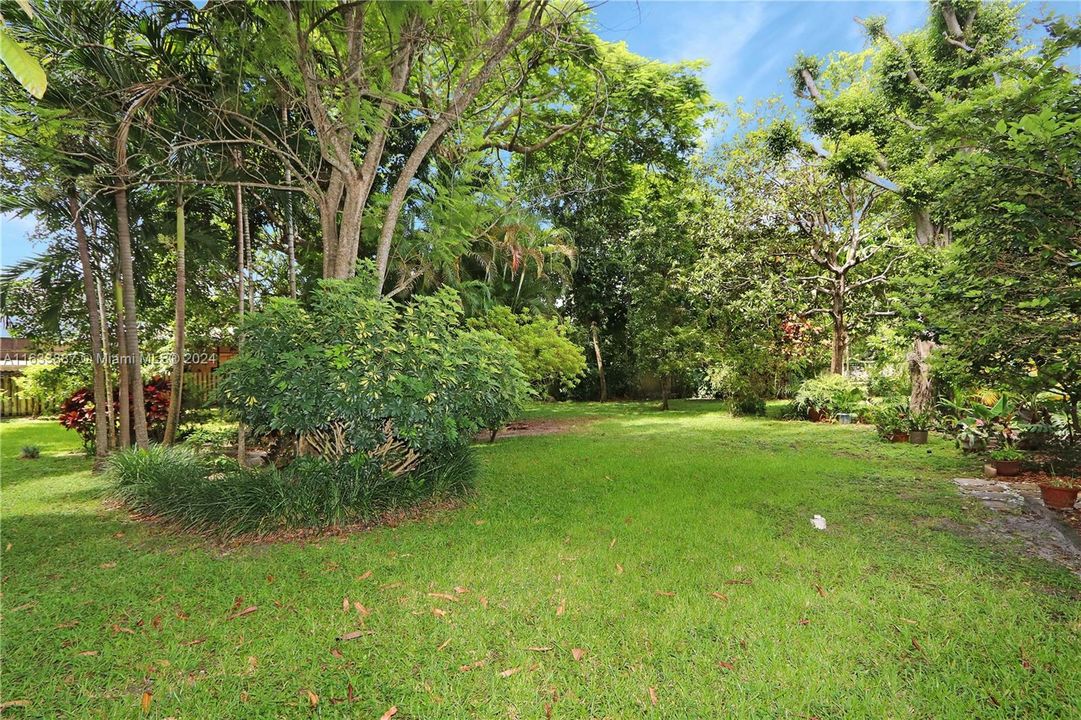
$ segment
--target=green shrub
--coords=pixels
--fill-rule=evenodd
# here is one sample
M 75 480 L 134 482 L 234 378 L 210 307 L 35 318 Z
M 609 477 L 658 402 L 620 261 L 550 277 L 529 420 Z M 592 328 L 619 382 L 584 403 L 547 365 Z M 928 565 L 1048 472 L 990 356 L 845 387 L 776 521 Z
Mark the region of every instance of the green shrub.
M 766 404 L 763 398 L 749 395 L 733 397 L 730 408 L 731 412 L 734 416 L 765 416 L 766 412 Z
M 317 457 L 301 457 L 282 470 L 271 468 L 241 468 L 232 458 L 208 458 L 187 447 L 152 445 L 148 450 L 128 449 L 110 457 L 109 475 L 117 496 L 136 512 L 168 520 L 181 530 L 227 536 L 251 533 L 263 534 L 282 528 L 322 528 L 371 519 L 384 512 L 419 502 L 431 497 L 460 494 L 470 487 L 476 471 L 476 460 L 469 446 L 459 446 L 444 454 L 429 457 L 413 471 L 397 475 L 384 471 L 378 462 L 359 454 L 333 462 Z
M 585 373 L 586 361 L 583 349 L 568 338 L 569 325 L 555 317 L 547 317 L 534 312 L 515 313 L 508 307 L 500 305 L 492 308 L 482 317 L 472 318 L 468 321 L 469 327 L 478 330 L 491 330 L 509 341 L 513 347 L 519 363 L 531 386 L 540 393 L 562 394 L 570 391 L 577 385 Z
M 826 374 L 815 378 L 809 379 L 802 383 L 794 399 L 797 410 L 802 417 L 806 417 L 813 409 L 832 416 L 841 413 L 856 413 L 865 397 L 864 389 L 852 379 L 836 374 Z
M 21 458 L 26 459 L 37 459 L 40 455 L 40 448 L 35 445 L 26 445 L 21 448 Z
M 219 389 L 223 403 L 258 435 L 276 432 L 295 441 L 301 454 L 313 454 L 335 463 L 354 454 L 375 457 L 385 466 L 399 466 L 409 455 L 420 458 L 468 443 L 480 429 L 499 426 L 518 413 L 528 395 L 528 385 L 510 344 L 492 331 L 463 330 L 458 294 L 446 289 L 403 306 L 374 296 L 370 272 L 353 280 L 321 280 L 308 310 L 290 299 L 274 298 L 265 311 L 250 315 L 243 329 L 244 341 L 240 355 L 222 365 Z
M 56 364 L 28 364 L 14 380 L 19 396 L 28 400 L 38 400 L 42 409 L 42 413 L 48 415 L 57 414 L 65 400 L 79 389 L 89 384 L 92 378 L 92 369 L 89 361 L 73 353 L 59 354 L 60 362 Z
M 902 400 L 884 401 L 870 412 L 870 416 L 875 425 L 877 434 L 883 439 L 891 439 L 894 435 L 909 432 L 909 422 L 907 416 L 907 402 Z

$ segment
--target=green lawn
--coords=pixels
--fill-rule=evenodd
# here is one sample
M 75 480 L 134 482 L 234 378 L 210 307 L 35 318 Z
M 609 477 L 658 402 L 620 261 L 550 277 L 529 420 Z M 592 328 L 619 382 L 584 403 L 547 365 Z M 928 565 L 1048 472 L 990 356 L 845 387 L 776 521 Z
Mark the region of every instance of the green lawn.
M 964 504 L 947 478 L 978 469 L 940 440 L 925 447 L 881 444 L 867 428 L 731 418 L 713 403 L 685 402 L 665 414 L 639 404 L 544 406 L 534 416 L 594 416 L 565 434 L 506 438 L 478 448 L 483 468 L 476 493 L 461 509 L 440 511 L 428 519 L 342 538 L 226 549 L 148 529 L 102 504 L 103 479 L 91 474 L 74 435 L 42 420 L 2 423 L 3 701 L 30 701 L 4 713 L 17 717 L 140 717 L 145 699 L 152 718 L 378 718 L 395 705 L 401 718 L 520 718 L 560 718 L 1081 718 L 1081 581 L 1056 566 L 1026 558 L 1008 544 L 989 545 L 972 532 L 986 511 Z M 32 442 L 42 447 L 41 460 L 19 460 L 20 446 Z M 817 532 L 808 521 L 815 512 L 826 516 L 830 529 Z

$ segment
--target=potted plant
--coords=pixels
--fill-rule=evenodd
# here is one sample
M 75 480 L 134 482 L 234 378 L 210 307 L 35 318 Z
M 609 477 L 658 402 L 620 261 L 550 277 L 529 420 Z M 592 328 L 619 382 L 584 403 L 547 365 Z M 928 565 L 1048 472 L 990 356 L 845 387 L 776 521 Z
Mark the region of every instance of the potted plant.
M 1046 507 L 1056 509 L 1068 510 L 1073 508 L 1076 503 L 1081 487 L 1069 479 L 1056 478 L 1052 477 L 1050 481 L 1039 483 L 1041 498 Z
M 891 442 L 907 442 L 909 438 L 907 430 L 907 423 L 901 410 L 892 406 L 880 407 L 876 412 L 874 421 L 878 435 L 884 440 Z
M 1020 474 L 1021 464 L 1021 459 L 1025 456 L 1021 452 L 1011 447 L 1005 447 L 991 452 L 991 458 L 997 475 L 1002 476 L 1015 476 Z
M 840 424 L 853 424 L 858 419 L 858 413 L 862 400 L 862 392 L 857 388 L 848 388 L 850 389 L 840 390 L 834 393 L 831 403 L 837 415 L 837 419 Z
M 910 444 L 926 444 L 928 440 L 928 434 L 931 424 L 931 417 L 929 413 L 918 413 L 910 416 L 908 421 L 909 437 Z
M 987 436 L 980 422 L 974 418 L 969 418 L 960 424 L 955 437 L 958 445 L 964 452 L 968 453 L 980 451 L 986 446 L 986 440 Z

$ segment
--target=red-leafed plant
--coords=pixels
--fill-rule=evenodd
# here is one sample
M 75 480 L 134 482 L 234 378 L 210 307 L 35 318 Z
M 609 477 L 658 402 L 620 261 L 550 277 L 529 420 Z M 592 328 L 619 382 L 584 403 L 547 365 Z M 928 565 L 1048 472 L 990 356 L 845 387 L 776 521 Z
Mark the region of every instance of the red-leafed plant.
M 76 430 L 81 436 L 86 447 L 91 448 L 94 442 L 95 430 L 95 416 L 97 408 L 92 388 L 81 388 L 73 393 L 61 405 L 59 416 L 60 424 L 66 428 Z M 154 376 L 144 387 L 144 396 L 147 418 L 148 432 L 155 439 L 160 439 L 164 431 L 170 400 L 170 382 L 168 378 Z M 114 389 L 113 398 L 114 409 L 119 407 L 118 389 Z

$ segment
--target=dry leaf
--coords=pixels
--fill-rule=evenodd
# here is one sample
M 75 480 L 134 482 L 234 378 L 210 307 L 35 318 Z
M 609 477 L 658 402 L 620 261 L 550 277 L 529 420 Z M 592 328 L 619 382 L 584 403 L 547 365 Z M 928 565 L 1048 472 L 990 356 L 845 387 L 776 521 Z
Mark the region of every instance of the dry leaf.
M 553 649 L 551 646 L 534 646 L 525 648 L 527 651 L 540 652 L 547 652 Z
M 273 584 L 275 580 L 275 576 L 269 573 L 266 577 L 266 582 L 269 584 Z
M 99 651 L 93 650 L 89 650 L 87 651 L 83 651 L 78 653 L 78 655 L 83 656 L 97 656 L 99 653 Z
M 730 579 L 726 580 L 724 584 L 729 585 L 752 585 L 754 580 L 748 579 Z
M 920 644 L 914 636 L 911 641 L 913 648 L 917 650 L 922 652 L 922 648 Z
M 805 626 L 809 625 L 810 621 L 809 619 L 805 618 L 801 618 L 798 624 L 801 626 Z
M 116 624 L 113 624 L 112 627 L 114 634 L 124 633 L 134 635 L 135 631 L 129 628 L 120 626 Z
M 380 718 L 380 720 L 390 720 L 393 716 L 397 714 L 398 710 L 397 706 L 393 706 L 387 710 Z
M 565 611 L 565 601 L 561 599 L 559 606 L 557 607 L 556 614 L 558 616 L 562 616 Z
M 611 549 L 615 547 L 617 540 L 617 538 L 613 537 L 610 543 L 609 548 Z
M 240 699 L 242 703 L 246 703 L 250 700 L 250 695 L 245 691 L 241 691 L 240 695 Z
M 486 610 L 488 607 L 488 601 L 486 597 L 487 596 L 478 596 L 478 601 Z
M 446 617 L 448 613 L 444 610 L 439 608 L 432 608 L 432 613 L 438 617 L 442 618 Z
M 655 688 L 649 687 L 648 691 L 651 703 L 654 706 L 656 706 L 658 702 L 658 697 Z
M 143 693 L 141 701 L 141 709 L 144 714 L 149 712 L 151 707 L 152 699 L 152 693 L 148 691 Z
M 68 622 L 61 623 L 56 626 L 57 629 L 69 629 L 79 625 L 81 623 L 77 620 L 67 621 Z
M 668 597 L 673 597 L 677 594 L 676 593 L 671 591 L 656 591 L 656 595 Z
M 302 689 L 306 694 L 311 707 L 316 707 L 319 702 L 319 696 L 315 693 L 309 689 Z
M 486 520 L 480 519 L 481 520 L 476 520 L 475 519 L 474 524 L 478 526 L 482 525 L 486 523 Z
M 482 667 L 487 662 L 485 659 L 481 659 L 470 664 L 461 665 L 458 669 L 462 672 L 466 672 L 476 668 Z
M 499 675 L 504 678 L 509 677 L 514 674 L 520 671 L 520 667 L 515 667 L 513 668 L 509 668 L 500 672 Z
M 822 597 L 826 597 L 827 593 L 826 592 L 822 587 L 821 585 L 816 584 L 814 587 L 817 593 Z
M 373 575 L 372 570 L 367 570 L 356 578 L 357 581 L 363 581 L 367 579 Z
M 30 706 L 30 701 L 25 699 L 20 699 L 18 700 L 11 700 L 0 703 L 0 711 L 14 707 L 26 707 Z M 11 546 L 9 542 L 8 548 L 10 551 Z
M 455 593 L 460 594 L 465 594 L 470 592 L 470 590 L 469 589 L 462 586 L 456 586 L 454 589 Z
M 180 643 L 183 646 L 192 646 L 204 643 L 206 642 L 206 638 L 204 637 L 193 640 Z
M 187 621 L 190 617 L 188 614 L 181 610 L 177 610 L 175 614 L 177 618 L 183 621 Z
M 157 630 L 161 630 L 162 626 L 162 616 L 159 614 L 154 617 L 151 622 L 152 627 Z
M 728 597 L 726 594 L 719 592 L 713 592 L 709 595 L 716 599 L 724 602 L 728 602 Z
M 624 570 L 623 566 L 622 565 L 617 563 L 616 566 L 616 574 L 619 575 L 623 574 Z
M 249 666 L 254 670 L 258 665 L 258 659 L 254 656 L 249 656 L 248 661 Z
M 355 601 L 353 604 L 357 612 L 363 616 L 367 617 L 371 614 L 371 610 L 362 605 L 359 601 Z
M 452 639 L 448 637 L 442 644 L 437 647 L 437 651 L 441 651 L 445 649 L 450 643 Z
M 433 592 L 429 592 L 428 596 L 437 598 L 442 599 L 453 602 L 457 602 L 458 600 L 456 596 L 447 593 Z
M 340 650 L 336 648 L 331 648 L 330 652 L 334 657 L 339 659 L 343 659 L 344 657 Z
M 234 598 L 234 602 L 231 609 L 235 611 L 243 606 L 244 598 L 241 596 L 237 596 Z
M 356 697 L 354 688 L 351 683 L 348 683 L 347 688 L 347 698 L 349 702 L 356 702 Z
M 252 605 L 242 610 L 227 618 L 227 622 L 228 621 L 253 613 L 257 611 L 259 607 Z
M 368 633 L 362 630 L 357 630 L 355 631 L 348 632 L 336 638 L 338 642 L 353 640 L 363 636 Z
M 585 655 L 587 651 L 583 649 L 579 648 L 572 648 L 571 652 L 572 656 L 576 662 L 580 662 Z
M 348 612 L 350 609 L 350 603 L 348 597 L 344 597 L 342 603 L 342 608 L 343 612 Z
M 734 666 L 732 663 L 724 661 L 718 661 L 718 666 L 725 670 L 734 671 Z
M 105 562 L 98 566 L 102 569 L 112 569 L 117 567 L 117 562 Z

